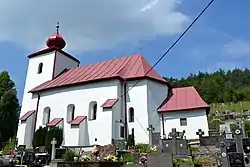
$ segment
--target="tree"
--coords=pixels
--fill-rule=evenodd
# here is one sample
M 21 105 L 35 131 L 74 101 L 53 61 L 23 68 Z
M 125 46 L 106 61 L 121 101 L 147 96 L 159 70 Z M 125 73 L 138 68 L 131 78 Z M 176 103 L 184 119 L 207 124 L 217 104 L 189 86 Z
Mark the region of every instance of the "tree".
M 61 147 L 61 145 L 63 141 L 63 130 L 61 128 L 57 127 L 51 127 L 47 132 L 45 142 L 46 150 L 49 152 L 51 152 L 51 146 L 52 148 L 51 142 L 53 139 L 54 138 L 55 138 L 57 142 L 56 147 L 57 149 L 60 145 Z
M 205 101 L 210 104 L 213 103 L 218 103 L 246 101 L 250 101 L 250 70 L 246 69 L 243 70 L 239 69 L 229 70 L 227 71 L 220 69 L 219 70 L 209 74 L 208 73 L 198 72 L 198 74 L 191 74 L 185 78 L 177 79 L 179 78 L 169 78 L 165 77 L 165 78 L 173 87 L 194 86 L 200 94 Z
M 45 146 L 45 139 L 44 135 L 45 137 L 47 133 L 47 127 L 44 127 L 44 128 L 40 126 L 38 130 L 36 131 L 34 135 L 33 141 L 32 145 L 33 143 L 33 149 L 37 148 L 35 147 Z
M 0 148 L 3 147 L 3 143 L 7 142 L 9 139 L 14 137 L 16 133 L 17 129 L 19 114 L 20 108 L 19 103 L 17 98 L 17 94 L 14 82 L 10 79 L 8 72 L 4 71 L 0 73 Z

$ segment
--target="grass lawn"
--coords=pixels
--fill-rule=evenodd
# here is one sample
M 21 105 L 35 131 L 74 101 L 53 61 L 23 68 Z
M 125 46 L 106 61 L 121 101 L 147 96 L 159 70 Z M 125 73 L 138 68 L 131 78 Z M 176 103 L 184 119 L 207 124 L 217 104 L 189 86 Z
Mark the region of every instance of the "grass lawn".
M 218 111 L 220 112 L 229 111 L 242 112 L 244 110 L 250 110 L 250 101 L 243 101 L 245 102 L 231 103 L 217 103 L 209 105 L 211 106 L 211 111 L 213 112 Z

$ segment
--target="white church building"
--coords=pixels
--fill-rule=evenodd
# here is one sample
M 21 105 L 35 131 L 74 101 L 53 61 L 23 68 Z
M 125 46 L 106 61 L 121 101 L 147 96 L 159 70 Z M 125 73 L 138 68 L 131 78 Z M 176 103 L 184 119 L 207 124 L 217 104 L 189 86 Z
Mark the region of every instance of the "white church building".
M 124 140 L 134 130 L 136 143 L 149 143 L 149 137 L 147 129 L 151 124 L 155 129 L 154 133 L 160 136 L 167 136 L 173 127 L 180 131 L 185 130 L 185 134 L 188 139 L 197 138 L 196 131 L 201 128 L 208 136 L 208 128 L 207 115 L 209 111 L 209 107 L 202 99 L 194 87 L 172 88 L 171 85 L 154 70 L 149 71 L 152 66 L 140 55 L 133 55 L 103 62 L 80 66 L 80 61 L 73 56 L 63 50 L 66 44 L 64 40 L 60 35 L 57 28 L 57 32 L 47 40 L 47 48 L 32 54 L 28 56 L 29 60 L 20 116 L 17 136 L 19 145 L 24 145 L 28 148 L 32 147 L 32 143 L 34 132 L 41 126 L 47 126 L 49 127 L 58 126 L 62 128 L 64 133 L 64 140 L 63 145 L 68 146 L 87 146 L 95 144 L 104 145 L 109 144 L 115 140 Z

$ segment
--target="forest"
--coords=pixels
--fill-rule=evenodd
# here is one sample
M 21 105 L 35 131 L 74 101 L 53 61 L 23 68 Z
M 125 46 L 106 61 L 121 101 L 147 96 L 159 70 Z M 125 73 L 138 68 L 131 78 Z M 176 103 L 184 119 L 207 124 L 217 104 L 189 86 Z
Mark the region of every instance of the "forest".
M 235 68 L 234 70 L 230 70 L 226 71 L 221 69 L 212 73 L 200 72 L 196 74 L 190 74 L 188 77 L 179 79 L 175 78 L 170 78 L 164 77 L 173 87 L 194 86 L 200 94 L 205 101 L 209 104 L 216 103 L 236 102 L 243 101 L 250 101 L 250 69 L 241 69 Z

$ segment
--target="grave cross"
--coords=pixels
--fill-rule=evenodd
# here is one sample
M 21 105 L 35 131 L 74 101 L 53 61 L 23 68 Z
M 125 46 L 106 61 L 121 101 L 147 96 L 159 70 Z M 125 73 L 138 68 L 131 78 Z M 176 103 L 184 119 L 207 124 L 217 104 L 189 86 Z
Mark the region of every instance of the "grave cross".
M 56 139 L 54 137 L 52 141 L 51 140 L 52 147 L 51 160 L 52 161 L 56 160 L 55 159 L 55 146 L 57 143 Z
M 204 131 L 201 130 L 203 129 L 198 129 L 198 132 L 197 130 L 196 135 L 200 136 L 199 137 L 200 145 L 202 142 L 202 136 L 204 135 Z
M 153 126 L 154 125 L 149 125 L 149 128 L 148 126 L 147 131 L 149 131 L 149 145 L 152 146 L 153 144 L 152 140 L 153 132 L 155 129 Z
M 226 143 L 223 141 L 221 141 L 220 146 L 221 153 L 219 157 L 220 157 L 222 167 L 228 167 L 229 165 L 228 161 L 228 157 L 226 147 Z
M 176 128 L 172 128 L 172 132 L 169 133 L 169 135 L 172 139 L 171 143 L 172 141 L 172 152 L 175 156 L 177 153 L 177 140 L 176 142 L 177 138 L 177 133 Z
M 236 142 L 237 152 L 242 153 L 244 152 L 243 148 L 242 139 L 242 130 L 239 125 L 238 123 L 237 126 L 237 127 L 234 133 Z

